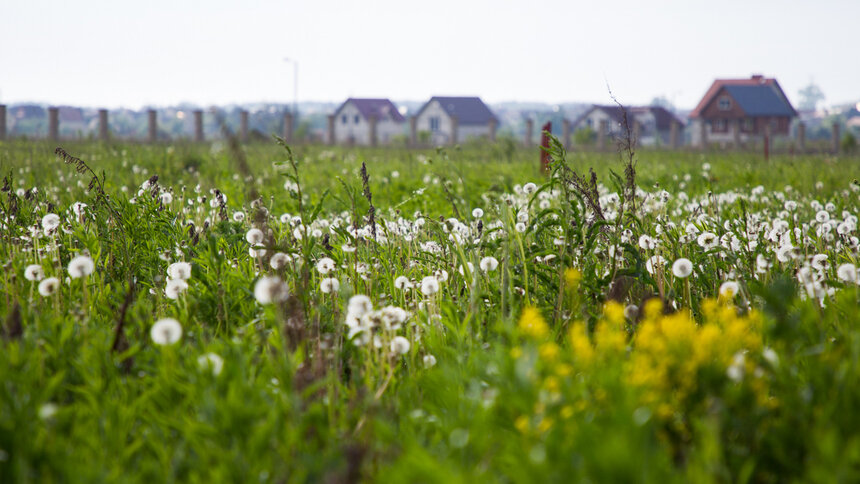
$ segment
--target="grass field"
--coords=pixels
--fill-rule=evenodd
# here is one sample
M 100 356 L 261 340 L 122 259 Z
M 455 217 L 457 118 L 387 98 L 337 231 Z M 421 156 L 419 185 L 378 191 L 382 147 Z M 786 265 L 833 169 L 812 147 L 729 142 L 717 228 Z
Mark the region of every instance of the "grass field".
M 775 156 L 765 163 L 758 154 L 641 151 L 630 162 L 627 153 L 566 153 L 555 146 L 550 177 L 540 172 L 537 153 L 502 143 L 421 151 L 254 145 L 64 145 L 0 142 L 0 256 L 3 263 L 0 356 L 0 482 L 775 482 L 860 480 L 860 314 L 857 158 Z

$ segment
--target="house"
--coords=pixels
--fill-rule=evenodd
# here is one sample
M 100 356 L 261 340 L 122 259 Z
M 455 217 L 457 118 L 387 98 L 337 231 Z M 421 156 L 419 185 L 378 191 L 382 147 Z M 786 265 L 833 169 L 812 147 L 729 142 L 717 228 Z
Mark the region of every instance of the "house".
M 711 142 L 739 144 L 763 136 L 767 133 L 773 136 L 789 134 L 791 121 L 797 114 L 776 79 L 755 75 L 748 79 L 721 79 L 715 80 L 695 109 L 690 114 L 692 125 L 692 143 L 696 146 L 703 146 Z
M 405 135 L 406 120 L 391 101 L 387 99 L 349 98 L 338 108 L 329 120 L 329 127 L 334 143 L 341 144 L 375 145 L 379 143 L 388 143 L 396 136 Z
M 413 131 L 429 134 L 429 141 L 435 144 L 453 144 L 471 138 L 483 138 L 494 139 L 496 128 L 499 122 L 497 117 L 479 97 L 447 97 L 435 96 L 422 106 L 415 116 Z
M 638 145 L 649 146 L 670 145 L 680 140 L 683 121 L 670 111 L 662 107 L 656 106 L 623 107 L 616 105 L 594 105 L 573 122 L 572 130 L 590 129 L 596 132 L 600 129 L 601 123 L 605 123 L 606 135 L 614 137 L 627 135 L 624 125 L 624 113 L 626 109 L 628 126 Z M 673 141 L 672 127 L 674 123 L 676 127 L 675 139 Z

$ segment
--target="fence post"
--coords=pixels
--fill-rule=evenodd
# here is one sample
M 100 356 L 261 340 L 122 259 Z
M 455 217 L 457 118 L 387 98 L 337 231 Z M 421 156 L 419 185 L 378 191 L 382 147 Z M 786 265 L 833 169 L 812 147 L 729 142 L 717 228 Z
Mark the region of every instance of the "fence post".
M 293 114 L 290 112 L 286 112 L 284 115 L 283 131 L 282 136 L 286 143 L 291 144 L 293 141 Z
M 410 129 L 409 138 L 410 146 L 414 148 L 418 146 L 417 129 L 417 117 L 413 115 L 409 119 L 409 131 Z
M 99 137 L 101 141 L 106 142 L 109 140 L 109 134 L 108 109 L 99 109 L 98 113 L 99 127 Z
M 640 139 L 642 131 L 642 127 L 640 122 L 634 118 L 633 123 L 633 142 L 636 147 L 640 146 Z
M 368 119 L 369 124 L 370 146 L 375 147 L 378 145 L 378 134 L 377 130 L 378 124 L 378 118 L 376 114 L 371 114 Z
M 678 149 L 680 145 L 680 125 L 676 120 L 672 120 L 670 124 L 669 142 L 672 149 Z
M 523 143 L 525 147 L 530 147 L 532 144 L 533 136 L 534 120 L 531 118 L 526 118 L 526 124 L 525 133 Z
M 769 161 L 769 156 L 771 144 L 771 128 L 770 124 L 766 124 L 764 128 L 764 157 L 765 161 Z
M 157 111 L 154 109 L 149 109 L 147 115 L 148 113 L 148 142 L 152 143 L 156 142 L 158 138 L 157 125 Z
M 489 130 L 488 134 L 488 138 L 490 142 L 496 142 L 496 134 L 498 121 L 494 118 L 490 118 L 488 122 L 488 126 Z
M 804 122 L 800 122 L 797 127 L 797 149 L 800 153 L 804 153 L 805 151 L 806 131 L 806 127 Z
M 249 113 L 245 110 L 240 110 L 240 136 L 242 142 L 247 143 L 249 139 L 248 123 L 248 119 Z
M 700 145 L 699 147 L 704 151 L 707 147 L 708 142 L 707 135 L 707 122 L 703 119 L 699 123 L 700 142 L 699 140 Z
M 840 148 L 840 128 L 838 122 L 833 122 L 832 129 L 832 154 L 839 154 Z
M 59 107 L 49 107 L 49 127 L 48 136 L 51 141 L 59 141 Z
M 598 148 L 602 151 L 606 149 L 607 145 L 607 134 L 608 124 L 606 120 L 600 120 L 598 124 L 598 131 L 597 136 L 598 140 Z
M 741 144 L 740 141 L 740 120 L 733 120 L 731 123 L 733 148 L 739 149 Z
M 451 116 L 451 135 L 450 139 L 451 145 L 456 145 L 459 140 L 459 118 L 456 116 Z
M 548 122 L 542 127 L 540 141 L 540 160 L 542 173 L 549 175 L 550 171 L 549 161 L 550 157 L 548 152 L 549 146 L 549 134 L 551 134 L 552 128 L 551 122 Z
M 335 114 L 331 114 L 327 116 L 327 124 L 328 144 L 333 146 L 336 142 L 335 131 Z
M 5 140 L 7 135 L 6 114 L 7 110 L 6 105 L 0 104 L 0 140 Z
M 204 142 L 203 123 L 203 110 L 193 110 L 194 134 L 194 142 Z
M 571 142 L 571 122 L 566 118 L 562 120 L 562 139 L 561 141 L 562 145 L 566 150 L 570 148 Z

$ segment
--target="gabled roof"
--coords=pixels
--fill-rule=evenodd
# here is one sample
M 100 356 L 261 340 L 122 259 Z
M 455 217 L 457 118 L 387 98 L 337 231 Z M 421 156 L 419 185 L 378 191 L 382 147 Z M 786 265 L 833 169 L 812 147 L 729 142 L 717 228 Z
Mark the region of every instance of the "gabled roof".
M 450 116 L 456 116 L 458 120 L 459 125 L 487 125 L 491 119 L 495 119 L 498 123 L 498 119 L 483 101 L 478 97 L 450 97 L 434 96 L 419 110 L 416 116 L 420 116 L 423 111 L 434 101 L 438 101 L 443 110 Z
M 378 120 L 386 119 L 390 118 L 393 122 L 401 123 L 405 122 L 405 119 L 393 103 L 389 99 L 383 98 L 348 98 L 335 112 L 335 116 L 349 103 L 354 104 L 364 119 L 369 120 L 371 116 L 376 116 Z
M 785 116 L 793 116 L 797 115 L 775 78 L 766 78 L 760 75 L 754 75 L 747 79 L 717 79 L 713 83 L 694 110 L 689 114 L 689 118 L 699 118 L 713 99 L 723 88 L 748 87 L 759 88 L 755 90 L 742 89 L 738 91 L 743 97 L 751 111 L 748 111 L 741 99 L 736 99 L 741 108 L 750 116 L 774 115 Z M 757 111 L 781 112 L 786 114 L 752 114 Z M 777 101 L 784 106 L 779 109 L 775 108 Z M 730 95 L 735 96 L 730 91 Z
M 627 107 L 623 108 L 617 105 L 594 105 L 574 121 L 574 126 L 577 125 L 594 111 L 599 110 L 605 113 L 616 123 L 620 125 L 623 124 L 624 111 L 626 108 L 628 115 L 628 121 L 631 127 L 637 115 L 641 114 L 650 113 L 654 116 L 657 130 L 662 131 L 669 130 L 673 120 L 683 126 L 684 122 L 665 108 L 656 106 L 643 106 Z
M 731 85 L 724 88 L 740 106 L 743 111 L 749 116 L 794 116 L 796 113 L 789 103 L 776 93 L 772 86 L 761 85 L 757 86 L 737 85 Z

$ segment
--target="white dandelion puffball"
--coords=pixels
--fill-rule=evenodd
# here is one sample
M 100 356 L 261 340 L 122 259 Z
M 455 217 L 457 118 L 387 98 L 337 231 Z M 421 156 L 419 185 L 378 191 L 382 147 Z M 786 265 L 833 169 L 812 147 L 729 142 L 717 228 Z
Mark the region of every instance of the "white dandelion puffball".
M 435 366 L 436 362 L 437 362 L 435 357 L 431 354 L 428 354 L 423 357 L 423 362 L 425 366 L 425 367 L 429 368 Z
M 646 267 L 647 271 L 651 274 L 655 274 L 656 270 L 665 266 L 666 260 L 662 256 L 658 255 L 654 255 L 648 259 L 646 263 Z
M 391 351 L 398 355 L 402 355 L 408 352 L 411 346 L 409 340 L 402 336 L 395 336 L 390 343 Z
M 33 264 L 26 267 L 24 273 L 25 279 L 32 281 L 41 281 L 45 275 L 44 270 L 42 266 L 37 264 Z
M 360 318 L 369 312 L 373 310 L 373 304 L 369 297 L 365 295 L 353 295 L 350 299 L 348 303 L 347 313 L 351 316 L 358 318 Z
M 858 276 L 857 269 L 855 265 L 848 263 L 840 265 L 837 269 L 837 274 L 838 278 L 844 282 L 851 283 L 858 283 Z
M 60 223 L 60 217 L 56 214 L 50 213 L 43 216 L 41 222 L 42 228 L 46 233 L 50 233 L 59 227 Z
M 160 194 L 160 200 L 163 205 L 168 205 L 172 203 L 173 199 L 173 195 L 169 192 L 164 192 Z
M 519 222 L 515 224 L 515 230 L 520 233 L 524 233 L 525 232 L 527 227 L 525 223 L 521 222 Z
M 240 211 L 234 212 L 233 219 L 236 222 L 243 222 L 245 218 L 245 213 Z
M 55 293 L 60 286 L 60 281 L 55 277 L 50 277 L 41 281 L 38 286 L 38 290 L 39 294 L 46 297 L 51 295 Z
M 320 283 L 320 289 L 323 293 L 328 294 L 333 292 L 335 293 L 339 292 L 340 286 L 338 278 L 323 278 Z
M 197 361 L 200 368 L 205 371 L 207 370 L 211 372 L 214 376 L 218 376 L 222 371 L 224 363 L 223 359 L 219 355 L 210 352 L 200 356 Z
M 248 230 L 245 237 L 247 242 L 252 245 L 258 245 L 262 243 L 264 238 L 264 235 L 261 229 L 253 228 Z
M 331 258 L 327 257 L 323 257 L 317 262 L 316 267 L 319 273 L 323 275 L 327 274 L 335 269 L 335 263 Z
M 475 218 L 482 218 L 484 214 L 484 211 L 480 208 L 475 208 L 472 212 L 472 216 Z
M 275 270 L 279 270 L 286 266 L 290 262 L 290 258 L 286 253 L 276 252 L 271 258 L 269 263 L 270 263 L 271 268 Z
M 155 344 L 162 345 L 171 345 L 179 341 L 182 335 L 182 328 L 179 322 L 172 318 L 165 318 L 159 320 L 153 324 L 150 333 L 151 338 Z
M 258 303 L 263 304 L 270 304 L 286 300 L 289 296 L 289 288 L 278 276 L 264 276 L 256 282 L 254 290 L 255 297 Z
M 687 278 L 692 274 L 693 270 L 693 266 L 692 262 L 688 259 L 684 258 L 679 258 L 673 263 L 672 267 L 672 271 L 675 277 L 682 278 Z
M 167 274 L 170 279 L 174 279 L 187 280 L 191 277 L 191 264 L 187 262 L 176 262 L 169 265 L 167 270 Z
M 409 289 L 413 286 L 409 279 L 405 276 L 398 276 L 394 281 L 394 285 L 396 289 L 403 290 Z
M 535 183 L 529 182 L 530 183 L 526 183 L 523 187 L 523 192 L 527 194 L 531 194 L 535 192 L 537 190 L 537 186 Z
M 722 283 L 719 289 L 719 295 L 728 298 L 733 298 L 739 291 L 739 286 L 737 282 L 733 281 L 727 281 Z
M 439 284 L 438 279 L 434 276 L 427 276 L 422 279 L 420 287 L 421 292 L 426 296 L 433 295 L 439 291 Z
M 181 293 L 188 289 L 188 284 L 184 280 L 180 279 L 169 279 L 166 284 L 165 289 L 165 296 L 172 300 L 178 299 Z
M 71 260 L 68 265 L 67 270 L 71 278 L 78 278 L 90 275 L 94 270 L 94 261 L 88 256 L 84 255 L 80 255 Z
M 498 266 L 499 262 L 495 257 L 489 256 L 483 258 L 480 262 L 480 267 L 482 271 L 487 272 L 494 271 Z

